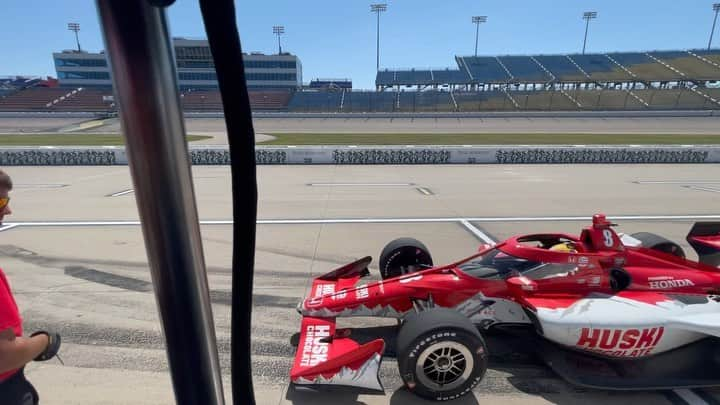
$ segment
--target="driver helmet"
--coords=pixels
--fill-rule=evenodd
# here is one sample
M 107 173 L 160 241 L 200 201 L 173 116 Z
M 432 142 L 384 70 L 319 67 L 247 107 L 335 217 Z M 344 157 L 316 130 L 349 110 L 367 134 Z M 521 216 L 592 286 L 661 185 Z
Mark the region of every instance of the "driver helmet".
M 564 242 L 556 244 L 549 248 L 549 250 L 554 251 L 569 253 L 576 253 L 577 251 L 574 246 L 572 242 Z

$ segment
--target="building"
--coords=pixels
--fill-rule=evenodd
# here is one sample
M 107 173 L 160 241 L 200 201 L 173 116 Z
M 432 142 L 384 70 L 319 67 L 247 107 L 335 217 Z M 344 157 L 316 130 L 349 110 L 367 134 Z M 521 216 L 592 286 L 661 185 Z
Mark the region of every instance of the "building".
M 302 86 L 302 67 L 299 57 L 286 53 L 270 55 L 255 52 L 244 55 L 246 80 L 250 89 L 296 89 Z M 112 86 L 110 69 L 104 51 L 97 53 L 80 52 L 73 50 L 68 50 L 58 53 L 52 53 L 60 86 L 67 87 L 108 87 Z M 173 40 L 180 89 L 213 89 L 218 87 L 214 64 L 207 40 L 175 38 Z

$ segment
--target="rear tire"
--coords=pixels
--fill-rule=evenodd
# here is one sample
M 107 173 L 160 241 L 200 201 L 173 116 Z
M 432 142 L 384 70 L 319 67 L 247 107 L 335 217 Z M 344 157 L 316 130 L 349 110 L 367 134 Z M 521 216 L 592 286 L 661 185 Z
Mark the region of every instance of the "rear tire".
M 477 329 L 468 318 L 454 310 L 445 308 L 434 308 L 418 313 L 412 313 L 406 317 L 397 337 L 397 357 L 400 374 L 408 390 L 421 397 L 432 400 L 443 401 L 455 399 L 467 394 L 482 380 L 487 368 L 487 349 L 484 341 Z
M 641 241 L 642 245 L 640 246 L 650 249 L 655 250 L 672 255 L 682 258 L 686 257 L 684 250 L 676 243 L 656 234 L 645 232 L 640 232 L 629 235 L 632 237 Z
M 386 279 L 396 277 L 400 275 L 422 270 L 433 266 L 433 261 L 428 249 L 422 242 L 412 238 L 400 238 L 392 241 L 387 244 L 382 251 L 379 258 L 379 266 L 382 279 Z

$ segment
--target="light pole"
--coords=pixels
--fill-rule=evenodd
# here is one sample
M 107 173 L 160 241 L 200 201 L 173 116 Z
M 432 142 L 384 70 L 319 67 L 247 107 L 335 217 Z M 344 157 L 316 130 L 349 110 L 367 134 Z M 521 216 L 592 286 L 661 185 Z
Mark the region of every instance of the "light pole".
M 715 30 L 718 14 L 719 11 L 720 13 L 720 3 L 714 3 L 713 5 L 713 9 L 715 12 L 715 14 L 709 41 L 708 46 L 708 51 L 710 50 L 714 32 Z
M 475 51 L 474 56 L 478 57 L 477 56 L 478 44 L 479 29 L 479 24 L 484 23 L 487 21 L 487 16 L 473 16 L 472 18 L 472 22 L 477 25 L 476 26 Z
M 379 71 L 379 42 L 380 42 L 379 38 L 380 32 L 379 28 L 380 20 L 380 13 L 387 11 L 387 4 L 381 3 L 383 4 L 370 4 L 371 12 L 376 13 L 377 17 L 377 32 L 376 37 L 377 35 L 376 56 L 376 71 Z
M 81 48 L 80 46 L 78 33 L 80 30 L 80 24 L 78 23 L 69 23 L 67 24 L 68 30 L 75 32 L 77 46 L 78 52 L 81 52 Z
M 587 20 L 586 21 L 586 26 L 584 39 L 583 44 L 583 48 L 582 53 L 585 54 L 586 45 L 588 30 L 590 20 L 593 19 L 597 18 L 597 12 L 591 11 L 589 12 L 585 12 L 583 15 L 583 19 Z
M 273 26 L 273 33 L 277 35 L 278 39 L 278 44 L 279 54 L 282 54 L 282 51 L 280 39 L 281 35 L 284 34 L 284 26 Z

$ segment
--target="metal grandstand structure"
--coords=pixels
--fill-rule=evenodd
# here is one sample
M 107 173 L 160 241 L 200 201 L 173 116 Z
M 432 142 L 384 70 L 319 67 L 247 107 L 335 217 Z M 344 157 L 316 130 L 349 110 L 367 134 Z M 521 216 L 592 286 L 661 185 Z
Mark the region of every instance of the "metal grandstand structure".
M 455 56 L 457 68 L 436 69 L 382 70 L 376 74 L 376 86 L 379 93 L 396 93 L 395 111 L 404 111 L 402 100 L 411 100 L 416 112 L 419 100 L 430 98 L 433 92 L 442 93 L 433 97 L 444 100 L 440 106 L 432 106 L 432 111 L 540 110 L 667 109 L 720 109 L 720 50 L 699 50 L 595 53 L 588 54 L 479 56 Z M 411 96 L 402 93 L 419 93 Z
M 316 81 L 302 91 L 274 89 L 251 89 L 250 98 L 254 111 L 325 113 L 422 113 L 428 112 L 451 113 L 466 113 L 496 111 L 567 111 L 720 110 L 720 49 L 676 51 L 620 52 L 552 55 L 456 56 L 457 68 L 425 69 L 385 69 L 376 73 L 377 91 L 354 91 L 350 79 L 325 79 Z M 7 83 L 33 84 L 37 80 L 5 80 L 5 88 L 0 95 L 0 111 L 98 112 L 112 114 L 117 108 L 112 100 L 112 89 L 78 85 L 59 88 L 30 86 L 7 90 Z M 203 112 L 222 112 L 222 107 L 217 89 L 186 86 L 180 95 L 184 111 Z

